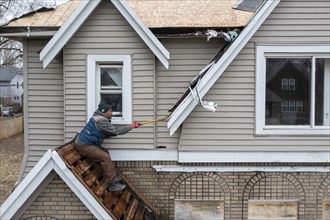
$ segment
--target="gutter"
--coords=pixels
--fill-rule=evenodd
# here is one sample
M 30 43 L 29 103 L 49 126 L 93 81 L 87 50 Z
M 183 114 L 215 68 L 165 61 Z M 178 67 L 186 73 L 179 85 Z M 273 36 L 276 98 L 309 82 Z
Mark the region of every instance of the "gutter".
M 41 27 L 33 27 L 29 26 L 25 27 L 17 26 L 10 26 L 8 27 L 0 27 L 1 34 L 0 35 L 3 37 L 15 38 L 20 37 L 18 38 L 38 37 L 49 37 L 54 35 L 60 27 L 47 27 L 49 26 Z

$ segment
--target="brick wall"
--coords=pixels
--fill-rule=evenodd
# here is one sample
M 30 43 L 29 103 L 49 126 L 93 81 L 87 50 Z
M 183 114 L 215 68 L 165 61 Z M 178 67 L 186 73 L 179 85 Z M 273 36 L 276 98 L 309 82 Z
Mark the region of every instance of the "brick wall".
M 59 176 L 56 176 L 51 182 L 41 193 L 36 199 L 28 208 L 23 214 L 20 219 L 29 220 L 45 220 L 68 219 L 96 219 L 93 215 L 74 193 L 64 182 Z
M 210 172 L 194 172 L 190 173 L 164 172 L 155 172 L 151 167 L 154 165 L 180 165 L 175 162 L 118 162 L 117 165 L 120 170 L 129 177 L 136 186 L 161 212 L 161 219 L 174 219 L 174 199 L 216 199 L 225 201 L 225 219 L 230 219 L 234 220 L 247 219 L 249 199 L 272 200 L 299 200 L 298 207 L 299 211 L 298 215 L 299 219 L 310 220 L 318 220 L 322 219 L 322 201 L 330 198 L 330 171 L 325 173 L 309 172 L 298 172 L 294 173 L 282 172 L 226 172 L 222 173 Z M 241 165 L 246 166 L 263 166 L 306 166 L 306 164 L 180 164 L 190 166 L 237 166 Z M 311 165 L 325 165 L 329 166 L 329 164 L 308 164 Z
M 325 173 L 309 172 L 227 172 L 220 173 L 214 172 L 192 172 L 188 173 L 170 172 L 157 172 L 151 167 L 154 165 L 180 165 L 175 162 L 118 162 L 117 166 L 134 184 L 139 191 L 152 203 L 161 211 L 161 219 L 174 219 L 174 199 L 189 199 L 222 200 L 225 204 L 225 219 L 238 220 L 247 219 L 249 199 L 264 200 L 298 200 L 298 214 L 299 220 L 318 220 L 322 219 L 322 201 L 330 199 L 330 171 Z M 58 219 L 93 219 L 94 217 L 61 179 L 57 176 L 46 188 L 25 212 L 21 218 L 39 215 L 54 217 Z M 190 166 L 257 166 L 276 166 L 274 165 L 300 166 L 305 164 L 180 164 Z M 330 165 L 328 164 L 311 164 L 314 165 Z

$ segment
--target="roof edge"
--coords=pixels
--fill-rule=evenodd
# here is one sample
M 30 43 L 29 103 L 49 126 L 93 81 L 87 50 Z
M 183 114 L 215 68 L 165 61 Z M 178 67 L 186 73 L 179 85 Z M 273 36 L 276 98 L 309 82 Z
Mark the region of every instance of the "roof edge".
M 253 17 L 246 27 L 242 31 L 241 33 L 228 49 L 227 51 L 214 66 L 201 80 L 200 83 L 196 88 L 200 94 L 201 98 L 206 94 L 216 81 L 222 74 L 235 58 L 242 49 L 255 33 L 275 8 L 279 4 L 280 0 L 267 0 Z M 191 93 L 189 94 L 180 105 L 176 108 L 167 124 L 167 126 L 170 131 L 170 135 L 173 135 L 178 128 L 190 114 L 198 103 L 194 100 Z
M 98 5 L 102 0 L 94 0 L 92 1 L 82 1 L 76 10 L 72 13 L 68 19 L 63 25 L 56 33 L 42 50 L 40 53 L 40 60 L 43 61 L 43 68 L 46 68 L 47 66 L 52 60 L 59 52 L 70 39 L 90 14 Z
M 75 33 L 92 12 L 99 4 L 102 0 L 96 0 L 90 1 L 82 1 L 81 3 L 59 30 L 56 33 L 42 50 L 40 54 L 40 60 L 43 61 L 43 68 L 46 68 L 47 66 L 60 51 Z M 130 7 L 126 0 L 110 0 L 137 33 L 140 36 L 150 49 L 167 69 L 169 65 L 169 53 L 167 50 L 160 42 L 151 31 L 147 28 L 136 14 Z
M 133 28 L 136 32 L 144 41 L 151 50 L 157 57 L 164 66 L 168 69 L 169 65 L 169 61 L 170 55 L 168 51 L 162 44 L 155 36 L 148 27 L 145 26 L 145 25 L 135 12 L 128 3 L 127 0 L 110 0 L 125 18 L 128 22 Z
M 12 219 L 20 210 L 28 200 L 32 196 L 34 191 L 39 187 L 49 174 L 54 170 L 63 180 L 68 186 L 97 219 L 107 219 L 112 220 L 111 216 L 106 211 L 89 192 L 67 167 L 63 160 L 60 157 L 55 150 L 48 150 L 35 166 L 4 202 L 0 208 L 0 219 Z

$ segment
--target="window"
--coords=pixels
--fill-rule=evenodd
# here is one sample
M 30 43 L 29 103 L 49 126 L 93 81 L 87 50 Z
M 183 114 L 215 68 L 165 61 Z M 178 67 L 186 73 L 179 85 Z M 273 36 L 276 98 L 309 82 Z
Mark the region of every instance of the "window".
M 310 134 L 329 135 L 329 130 L 330 120 L 329 116 L 330 108 L 330 60 L 329 51 L 330 45 L 316 46 L 300 45 L 291 45 L 283 46 L 275 45 L 263 46 L 257 46 L 256 75 L 256 134 L 286 134 L 290 135 L 295 134 Z
M 132 122 L 132 112 L 131 77 L 131 57 L 128 55 L 89 55 L 87 59 L 88 65 L 87 73 L 88 77 L 87 81 L 88 91 L 88 117 L 90 117 L 97 108 L 98 103 L 102 100 L 108 103 L 114 104 L 113 110 L 114 114 L 112 120 L 113 124 L 128 124 Z
M 198 220 L 198 219 L 221 220 L 225 219 L 224 218 L 224 208 L 225 206 L 224 201 L 218 200 L 195 200 L 189 199 L 185 200 L 179 199 L 181 200 L 177 199 L 175 201 L 175 218 L 173 219 L 179 220 L 194 219 Z
M 115 104 L 112 110 L 113 112 L 113 116 L 116 117 L 121 117 L 123 116 L 122 95 L 122 72 L 123 68 L 122 65 L 118 64 L 116 65 L 98 65 L 97 70 L 98 75 L 97 86 L 97 91 L 99 91 L 100 95 L 99 100 L 101 100 L 107 103 L 111 103 Z
M 325 220 L 330 219 L 330 200 L 324 200 L 322 203 L 322 220 Z
M 258 220 L 262 219 L 265 220 L 267 219 L 272 220 L 276 220 L 280 219 L 285 220 L 297 220 L 298 218 L 298 201 L 292 200 L 249 200 L 248 205 L 248 220 Z

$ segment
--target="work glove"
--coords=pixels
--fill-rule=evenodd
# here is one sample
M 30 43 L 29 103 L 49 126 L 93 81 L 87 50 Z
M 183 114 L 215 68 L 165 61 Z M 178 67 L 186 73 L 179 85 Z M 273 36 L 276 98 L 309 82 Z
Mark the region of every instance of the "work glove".
M 141 124 L 137 122 L 133 122 L 131 125 L 132 128 L 136 128 L 140 127 Z

